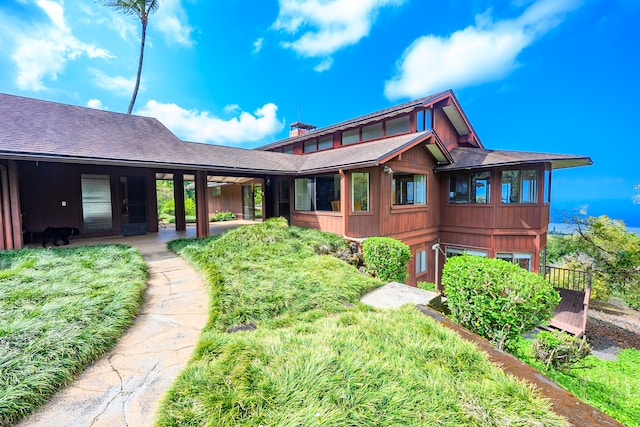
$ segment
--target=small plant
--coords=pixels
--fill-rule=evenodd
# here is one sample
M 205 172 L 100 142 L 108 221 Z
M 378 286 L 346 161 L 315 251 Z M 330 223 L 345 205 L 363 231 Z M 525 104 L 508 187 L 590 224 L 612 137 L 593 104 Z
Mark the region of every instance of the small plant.
M 364 260 L 367 270 L 375 276 L 384 281 L 395 281 L 403 283 L 407 278 L 407 265 L 411 258 L 410 248 L 405 244 L 392 238 L 386 237 L 372 237 L 365 240 L 362 245 Z
M 227 211 L 223 212 L 217 212 L 212 216 L 210 217 L 210 221 L 213 222 L 229 221 L 237 219 L 236 218 L 236 216 L 233 212 Z
M 521 334 L 532 329 L 550 318 L 554 308 L 560 302 L 560 297 L 551 284 L 544 280 L 541 276 L 523 269 L 516 265 L 496 259 L 465 255 L 449 258 L 444 266 L 442 280 L 452 319 L 462 326 L 488 339 L 498 349 L 508 348 Z
M 547 368 L 551 366 L 558 370 L 569 369 L 590 354 L 591 350 L 589 345 L 586 340 L 580 339 L 560 331 L 541 331 L 535 339 L 533 344 L 534 354 L 537 360 L 544 364 Z
M 435 283 L 429 282 L 417 282 L 417 287 L 420 289 L 435 292 L 437 291 Z

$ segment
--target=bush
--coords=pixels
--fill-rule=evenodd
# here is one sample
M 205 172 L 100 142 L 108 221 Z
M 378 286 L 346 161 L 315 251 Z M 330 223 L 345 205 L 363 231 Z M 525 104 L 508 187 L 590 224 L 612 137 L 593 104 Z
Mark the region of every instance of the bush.
M 210 217 L 210 221 L 214 222 L 227 221 L 236 220 L 236 215 L 232 212 L 227 211 L 223 212 L 217 212 L 212 216 Z
M 551 284 L 538 275 L 502 260 L 464 255 L 448 259 L 443 270 L 442 283 L 452 319 L 462 326 L 488 339 L 498 349 L 508 348 L 522 333 L 529 331 L 550 318 L 555 307 L 560 302 L 560 297 Z
M 544 331 L 540 332 L 534 341 L 533 346 L 535 358 L 547 367 L 552 366 L 557 369 L 568 369 L 589 355 L 591 351 L 588 343 L 583 339 L 577 338 L 562 331 Z
M 395 281 L 404 283 L 408 277 L 407 272 L 407 265 L 411 257 L 410 249 L 407 245 L 397 240 L 387 237 L 372 237 L 365 240 L 362 245 L 364 260 L 366 266 L 370 273 L 384 281 Z
M 436 286 L 435 283 L 430 282 L 426 282 L 422 281 L 423 282 L 417 282 L 417 287 L 420 289 L 430 291 L 437 292 Z

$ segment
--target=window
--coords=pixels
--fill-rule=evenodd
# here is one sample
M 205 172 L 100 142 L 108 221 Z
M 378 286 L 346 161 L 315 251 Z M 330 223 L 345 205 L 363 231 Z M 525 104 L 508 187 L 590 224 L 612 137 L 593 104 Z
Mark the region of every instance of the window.
M 332 134 L 327 136 L 321 137 L 318 140 L 318 150 L 324 150 L 329 149 L 333 147 L 333 138 Z
M 212 196 L 221 196 L 221 186 L 217 185 L 219 186 L 212 187 Z
M 385 128 L 386 130 L 385 135 L 389 136 L 401 133 L 409 132 L 410 128 L 410 118 L 408 115 L 388 120 L 385 123 Z
M 306 141 L 304 143 L 303 148 L 303 152 L 305 153 L 317 151 L 317 139 L 312 139 L 314 140 Z
M 496 253 L 496 258 L 518 265 L 522 268 L 531 271 L 531 253 L 519 253 L 501 252 Z
M 310 178 L 301 178 L 295 179 L 294 187 L 295 191 L 295 201 L 294 208 L 298 211 L 332 211 L 336 205 L 334 202 L 340 202 L 340 174 L 322 175 Z
M 415 256 L 416 274 L 419 274 L 426 271 L 427 267 L 427 253 L 426 249 L 421 251 L 417 251 Z
M 369 173 L 351 173 L 352 183 L 352 212 L 369 212 Z
M 359 127 L 355 129 L 348 130 L 342 132 L 342 145 L 346 145 L 354 143 L 359 141 L 360 139 L 360 132 Z
M 283 147 L 283 153 L 288 154 L 293 154 L 293 145 L 291 144 L 289 145 L 285 145 L 287 146 Z
M 490 203 L 490 172 L 478 172 L 469 174 L 459 174 L 451 175 L 449 179 L 449 203 L 456 204 L 464 204 L 468 203 L 477 204 L 485 204 Z
M 423 110 L 419 110 L 416 114 L 416 130 L 419 132 L 429 130 L 432 128 L 432 109 L 427 109 Z
M 394 205 L 426 205 L 426 175 L 402 174 L 394 173 L 392 183 L 392 196 Z
M 328 149 L 333 147 L 333 139 L 331 135 L 322 137 L 303 142 L 303 152 L 306 153 L 318 151 Z
M 93 175 L 81 174 L 81 181 L 82 202 L 83 218 L 83 229 L 87 232 L 111 230 L 113 226 L 112 218 L 111 187 L 109 175 Z
M 447 247 L 445 252 L 447 258 L 454 256 L 467 255 L 479 256 L 486 257 L 488 252 L 484 251 L 465 248 L 451 247 Z
M 537 203 L 538 181 L 538 170 L 509 170 L 502 172 L 502 202 L 507 204 L 516 203 Z
M 383 131 L 382 123 L 376 123 L 362 128 L 362 140 L 368 140 L 382 137 L 382 129 Z
M 550 194 L 551 188 L 551 171 L 549 170 L 545 170 L 544 181 L 544 198 L 545 196 L 544 202 L 546 203 L 550 203 L 551 193 Z

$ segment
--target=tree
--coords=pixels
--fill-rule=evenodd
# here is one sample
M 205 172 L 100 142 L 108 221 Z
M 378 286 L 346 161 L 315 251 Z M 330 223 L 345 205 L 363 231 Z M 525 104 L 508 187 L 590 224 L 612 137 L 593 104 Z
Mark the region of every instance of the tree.
M 605 215 L 597 217 L 574 216 L 572 220 L 576 226 L 577 236 L 577 250 L 587 256 L 593 267 L 610 289 L 623 296 L 626 302 L 635 308 L 640 308 L 640 236 L 626 230 L 624 222 L 620 220 L 614 220 Z
M 96 0 L 100 3 L 106 6 L 111 7 L 127 15 L 136 15 L 140 19 L 142 26 L 141 40 L 139 61 L 135 85 L 130 103 L 127 112 L 130 115 L 134 106 L 139 88 L 142 68 L 147 27 L 149 14 L 155 12 L 159 6 L 159 0 Z

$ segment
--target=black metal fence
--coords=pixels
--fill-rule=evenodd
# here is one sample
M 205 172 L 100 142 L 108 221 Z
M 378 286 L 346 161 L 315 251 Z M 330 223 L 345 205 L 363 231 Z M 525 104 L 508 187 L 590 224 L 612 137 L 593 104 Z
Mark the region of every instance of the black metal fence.
M 591 290 L 592 278 L 592 272 L 583 271 L 547 266 L 546 265 L 544 273 L 544 278 L 554 285 L 555 287 L 577 291 L 584 292 L 588 289 Z

